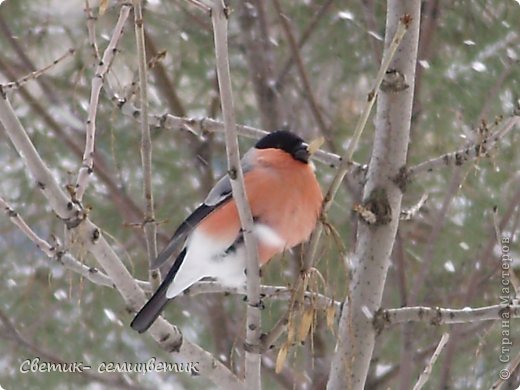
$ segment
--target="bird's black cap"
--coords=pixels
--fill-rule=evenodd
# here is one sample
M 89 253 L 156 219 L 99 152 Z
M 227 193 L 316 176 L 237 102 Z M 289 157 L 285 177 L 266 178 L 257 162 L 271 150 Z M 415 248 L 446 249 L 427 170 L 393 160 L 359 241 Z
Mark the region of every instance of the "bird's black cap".
M 265 136 L 256 143 L 255 147 L 258 149 L 266 149 L 273 148 L 282 150 L 288 153 L 296 160 L 306 163 L 308 163 L 310 156 L 308 148 L 308 144 L 306 144 L 302 138 L 288 131 L 274 131 Z

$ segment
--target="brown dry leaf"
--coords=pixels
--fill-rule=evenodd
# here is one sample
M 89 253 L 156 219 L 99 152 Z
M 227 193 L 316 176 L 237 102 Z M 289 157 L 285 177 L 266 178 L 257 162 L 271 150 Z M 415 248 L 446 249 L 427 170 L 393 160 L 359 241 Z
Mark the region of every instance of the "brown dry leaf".
M 294 341 L 295 337 L 295 327 L 294 322 L 291 318 L 287 326 L 287 343 L 291 343 Z
M 100 0 L 99 7 L 99 14 L 100 16 L 104 15 L 107 9 L 109 4 L 109 0 Z
M 333 302 L 331 305 L 327 307 L 326 312 L 326 321 L 328 329 L 332 332 L 334 332 L 334 328 L 335 308 Z
M 287 358 L 288 350 L 288 343 L 285 343 L 280 349 L 277 356 L 275 368 L 275 371 L 277 374 L 281 372 L 285 364 Z
M 298 337 L 299 341 L 304 341 L 307 337 L 311 328 L 313 322 L 314 314 L 314 310 L 311 308 L 307 308 L 304 312 L 300 324 Z
M 310 154 L 313 155 L 323 144 L 325 140 L 323 136 L 320 137 L 315 139 L 310 142 L 308 148 Z

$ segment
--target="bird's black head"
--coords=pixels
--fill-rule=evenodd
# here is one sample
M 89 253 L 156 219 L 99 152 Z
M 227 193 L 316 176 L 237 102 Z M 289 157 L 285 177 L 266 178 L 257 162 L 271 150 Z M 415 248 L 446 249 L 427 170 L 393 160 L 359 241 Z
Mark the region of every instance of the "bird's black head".
M 307 144 L 299 136 L 287 131 L 274 131 L 260 139 L 255 146 L 258 149 L 266 149 L 273 148 L 282 150 L 288 153 L 296 160 L 306 163 L 308 163 L 310 156 Z

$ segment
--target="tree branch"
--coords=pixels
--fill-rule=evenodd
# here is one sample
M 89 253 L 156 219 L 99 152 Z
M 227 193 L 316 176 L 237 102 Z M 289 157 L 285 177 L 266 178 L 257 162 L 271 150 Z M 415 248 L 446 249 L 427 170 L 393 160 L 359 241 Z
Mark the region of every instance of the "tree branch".
M 367 102 L 364 108 L 363 112 L 356 125 L 353 136 L 349 144 L 344 157 L 342 158 L 335 176 L 324 199 L 322 210 L 322 215 L 326 215 L 330 208 L 343 180 L 348 172 L 352 169 L 352 158 L 362 133 L 365 127 L 379 90 L 385 76 L 392 60 L 407 30 L 407 26 L 401 20 L 386 52 L 376 78 L 373 89 L 369 92 Z M 319 224 L 311 236 L 310 243 L 304 259 L 304 267 L 310 267 L 314 261 L 323 230 L 323 225 Z
M 94 267 L 90 267 L 75 259 L 70 253 L 66 252 L 60 247 L 56 245 L 52 246 L 46 241 L 40 237 L 32 230 L 18 213 L 0 196 L 0 208 L 2 208 L 12 223 L 16 226 L 49 258 L 54 260 L 66 268 L 75 272 L 95 284 L 110 287 L 115 287 L 114 284 L 108 276 Z M 150 286 L 148 282 L 138 282 L 143 289 L 151 290 Z
M 254 390 L 261 388 L 260 370 L 261 366 L 260 341 L 261 328 L 260 295 L 259 283 L 260 283 L 258 254 L 256 241 L 253 231 L 253 219 L 245 190 L 243 172 L 241 167 L 232 94 L 229 62 L 227 29 L 230 9 L 225 5 L 224 0 L 214 0 L 211 15 L 214 32 L 215 53 L 222 111 L 226 130 L 225 134 L 228 165 L 228 173 L 231 182 L 233 197 L 237 207 L 243 232 L 246 251 L 247 288 L 247 300 L 248 298 L 245 351 L 246 357 L 245 368 L 246 382 L 249 389 Z
M 416 306 L 418 307 L 406 307 L 394 309 L 382 309 L 375 313 L 373 322 L 375 328 L 379 331 L 389 326 L 407 322 L 425 322 L 434 325 L 470 323 L 480 321 L 497 320 L 501 320 L 505 318 L 520 318 L 520 305 L 514 304 L 512 305 L 497 305 L 475 308 L 452 309 L 448 308 Z
M 363 195 L 364 206 L 376 214 L 376 223 L 360 222 L 354 256 L 354 270 L 349 291 L 349 299 L 340 319 L 336 349 L 332 362 L 327 389 L 334 390 L 349 388 L 355 390 L 364 389 L 375 344 L 376 331 L 371 325 L 374 315 L 380 306 L 388 268 L 390 263 L 389 259 L 396 236 L 403 193 L 403 189 L 393 180 L 406 163 L 410 130 L 420 19 L 420 2 L 411 2 L 403 0 L 388 0 L 387 5 L 387 20 L 385 36 L 385 52 L 383 63 L 387 62 L 390 52 L 396 50 L 396 38 L 404 34 L 403 28 L 407 31 L 399 48 L 399 52 L 388 65 L 389 71 L 384 73 L 375 121 L 376 127 L 370 163 Z M 359 136 L 356 130 L 346 156 L 351 157 Z M 332 186 L 326 199 L 335 193 L 334 187 L 339 187 L 339 183 Z M 369 101 L 378 90 L 374 89 L 369 96 Z M 338 177 L 347 171 L 341 168 Z
M 70 199 L 61 189 L 54 180 L 50 171 L 39 155 L 31 141 L 15 114 L 12 107 L 9 102 L 5 93 L 0 86 L 0 119 L 3 124 L 8 135 L 17 150 L 22 151 L 20 154 L 25 164 L 32 174 L 36 182 L 38 187 L 46 197 L 54 211 L 59 217 L 66 222 L 80 217 L 81 211 L 77 206 L 72 203 Z
M 46 72 L 53 68 L 60 63 L 69 57 L 75 55 L 75 49 L 71 48 L 64 54 L 55 60 L 51 63 L 40 69 L 33 71 L 29 74 L 24 76 L 18 80 L 6 83 L 2 85 L 3 91 L 18 89 L 29 81 L 38 79 L 41 76 Z
M 74 197 L 76 200 L 81 201 L 85 192 L 90 177 L 93 171 L 94 153 L 96 126 L 96 119 L 99 97 L 103 84 L 104 78 L 110 67 L 117 50 L 117 45 L 123 33 L 124 24 L 128 18 L 131 6 L 125 3 L 121 7 L 120 14 L 110 41 L 104 52 L 101 60 L 98 64 L 95 71 L 95 76 L 92 80 L 91 87 L 91 91 L 86 126 L 86 138 L 84 151 L 82 165 L 78 173 Z
M 312 33 L 316 28 L 318 24 L 321 19 L 326 13 L 331 5 L 333 4 L 334 0 L 326 0 L 314 14 L 312 19 L 304 30 L 299 39 L 297 43 L 297 48 L 300 50 L 310 37 Z M 294 64 L 295 60 L 295 56 L 291 54 L 287 59 L 282 67 L 276 80 L 276 84 L 275 84 L 278 89 L 282 88 L 286 77 Z
M 141 155 L 143 175 L 145 206 L 145 217 L 143 223 L 147 246 L 147 251 L 149 264 L 150 266 L 157 256 L 157 227 L 155 219 L 153 191 L 152 186 L 152 146 L 148 118 L 147 68 L 144 31 L 144 24 L 141 0 L 133 0 L 136 42 L 139 76 L 139 94 L 140 108 L 143 115 L 140 122 L 141 132 Z M 155 288 L 160 284 L 160 272 L 157 270 L 149 270 L 149 281 Z
M 446 344 L 449 338 L 449 333 L 444 333 L 441 339 L 430 360 L 421 374 L 417 382 L 413 388 L 413 390 L 419 390 L 425 385 L 429 378 L 432 372 L 432 368 Z
M 145 294 L 123 264 L 117 255 L 107 242 L 98 226 L 91 222 L 76 203 L 73 203 L 58 185 L 41 159 L 24 129 L 16 117 L 4 93 L 0 89 L 0 121 L 4 126 L 7 133 L 31 174 L 35 177 L 54 211 L 63 219 L 68 229 L 69 234 L 75 235 L 75 243 L 90 252 L 96 259 L 114 284 L 126 303 L 129 312 L 133 313 L 143 306 L 146 300 Z M 178 356 L 186 360 L 199 362 L 200 374 L 205 376 L 219 386 L 224 388 L 241 389 L 243 384 L 231 371 L 209 353 L 198 346 L 183 339 L 180 331 L 160 317 L 152 326 L 149 332 L 162 349 L 168 352 L 178 352 Z
M 191 286 L 191 287 L 184 291 L 182 295 L 190 296 L 194 296 L 202 294 L 223 293 L 239 295 L 247 295 L 247 287 L 232 287 L 222 286 L 220 283 L 212 281 L 201 281 Z M 290 299 L 294 293 L 293 289 L 283 286 L 260 285 L 260 292 L 263 299 L 281 300 L 285 301 Z M 340 310 L 342 303 L 331 298 L 325 295 L 309 291 L 306 291 L 304 295 L 305 301 L 307 304 L 311 304 L 318 309 L 325 309 L 333 305 L 338 310 Z
M 478 143 L 473 144 L 457 151 L 444 154 L 440 156 L 423 162 L 408 169 L 406 176 L 407 181 L 411 181 L 423 174 L 427 172 L 431 172 L 435 169 L 446 166 L 451 167 L 460 166 L 469 161 L 472 161 L 484 155 L 496 146 L 497 142 L 506 135 L 516 126 L 520 125 L 520 116 L 516 115 L 508 118 L 503 121 L 493 133 L 485 137 Z
M 321 133 L 325 138 L 328 146 L 332 151 L 336 150 L 332 141 L 330 132 L 324 120 L 312 88 L 302 59 L 300 54 L 299 47 L 288 20 L 288 18 L 283 12 L 279 0 L 273 0 L 273 4 L 277 12 L 292 53 L 292 58 L 294 58 L 307 100 L 316 122 Z

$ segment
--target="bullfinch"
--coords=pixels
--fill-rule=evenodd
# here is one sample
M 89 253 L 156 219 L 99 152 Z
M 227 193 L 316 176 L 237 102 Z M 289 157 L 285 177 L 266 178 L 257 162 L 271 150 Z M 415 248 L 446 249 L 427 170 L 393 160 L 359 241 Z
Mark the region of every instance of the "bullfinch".
M 311 152 L 308 145 L 298 136 L 288 131 L 275 131 L 258 140 L 255 146 L 246 153 L 241 161 L 244 177 L 245 188 L 254 221 L 253 231 L 256 237 L 260 267 L 268 262 L 273 256 L 308 240 L 320 213 L 323 195 L 314 173 L 314 166 L 310 160 Z M 131 327 L 140 333 L 146 331 L 160 314 L 166 303 L 201 279 L 212 278 L 225 286 L 236 287 L 246 285 L 246 264 L 244 243 L 238 211 L 232 195 L 230 178 L 226 175 L 216 183 L 202 204 L 181 223 L 164 249 L 153 263 L 151 269 L 158 268 L 175 253 L 180 252 L 161 285 L 132 321 Z

